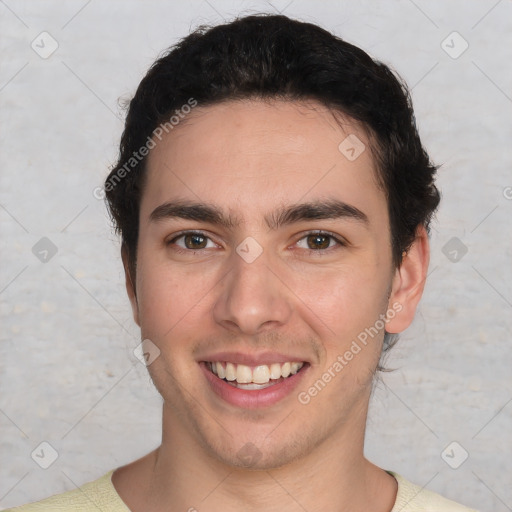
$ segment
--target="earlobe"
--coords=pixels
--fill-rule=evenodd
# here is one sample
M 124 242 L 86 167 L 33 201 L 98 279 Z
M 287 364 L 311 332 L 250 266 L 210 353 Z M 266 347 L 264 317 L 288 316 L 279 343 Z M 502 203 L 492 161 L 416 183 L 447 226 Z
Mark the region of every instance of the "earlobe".
M 139 314 L 138 310 L 138 306 L 136 294 L 136 288 L 132 278 L 132 274 L 130 270 L 129 257 L 128 250 L 124 242 L 121 249 L 121 254 L 124 268 L 125 276 L 125 284 L 127 292 L 132 308 L 133 317 L 136 323 L 140 328 Z
M 416 231 L 416 237 L 413 243 L 409 249 L 404 255 L 400 267 L 396 269 L 392 285 L 392 289 L 388 303 L 388 309 L 393 309 L 400 312 L 386 323 L 386 331 L 390 333 L 399 333 L 405 330 L 413 321 L 417 306 L 423 293 L 430 257 L 430 252 L 428 235 L 424 226 L 419 226 Z

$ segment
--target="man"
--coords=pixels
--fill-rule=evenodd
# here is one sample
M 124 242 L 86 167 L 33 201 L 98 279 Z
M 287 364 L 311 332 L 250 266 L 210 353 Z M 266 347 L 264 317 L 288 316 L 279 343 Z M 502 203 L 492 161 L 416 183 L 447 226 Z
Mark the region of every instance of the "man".
M 370 394 L 383 351 L 412 321 L 424 287 L 429 260 L 428 226 L 440 198 L 434 183 L 435 168 L 421 145 L 407 91 L 387 67 L 371 59 L 367 54 L 318 27 L 281 16 L 251 16 L 189 35 L 150 68 L 130 104 L 118 162 L 104 184 L 108 205 L 121 239 L 127 289 L 151 377 L 164 400 L 162 444 L 155 451 L 78 489 L 16 510 L 88 510 L 148 512 L 203 511 L 339 511 L 362 512 L 466 511 L 470 509 L 417 486 L 392 471 L 379 468 L 363 457 L 364 435 Z

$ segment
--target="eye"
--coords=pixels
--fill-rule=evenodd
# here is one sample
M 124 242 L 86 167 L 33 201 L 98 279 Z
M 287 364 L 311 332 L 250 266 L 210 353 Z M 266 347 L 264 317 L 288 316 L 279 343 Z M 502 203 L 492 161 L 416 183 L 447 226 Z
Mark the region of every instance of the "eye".
M 344 246 L 347 244 L 334 235 L 328 232 L 318 231 L 308 233 L 302 238 L 297 242 L 297 245 L 304 240 L 306 241 L 306 247 L 301 247 L 301 248 L 312 251 L 316 252 L 320 252 L 329 250 L 336 246 Z M 331 246 L 331 241 L 335 243 Z
M 205 249 L 218 247 L 205 233 L 197 231 L 188 231 L 182 232 L 167 242 L 166 245 L 170 246 L 174 246 L 174 250 L 181 253 L 192 253 L 199 252 Z M 332 233 L 321 231 L 314 231 L 305 234 L 296 244 L 302 249 L 313 252 L 320 253 L 332 250 L 337 246 L 339 247 L 346 246 L 346 243 Z M 305 241 L 306 246 L 299 246 Z
M 207 244 L 209 240 L 215 248 L 215 245 L 208 236 L 201 232 L 182 232 L 182 233 L 170 240 L 165 244 L 170 245 L 175 245 L 179 253 L 180 252 L 191 252 L 197 250 L 201 250 L 209 248 L 212 248 L 212 246 L 208 247 Z M 183 245 L 178 243 L 179 240 L 183 240 Z

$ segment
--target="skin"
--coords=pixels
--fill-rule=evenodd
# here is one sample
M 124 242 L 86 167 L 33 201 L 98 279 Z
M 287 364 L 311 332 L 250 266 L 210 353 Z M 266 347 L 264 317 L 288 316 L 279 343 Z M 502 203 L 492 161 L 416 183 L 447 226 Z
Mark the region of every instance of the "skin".
M 147 369 L 164 400 L 162 446 L 144 457 L 115 471 L 112 480 L 117 491 L 133 512 L 195 510 L 208 512 L 325 510 L 390 512 L 396 499 L 397 480 L 363 457 L 363 443 L 370 393 L 385 331 L 381 330 L 306 406 L 298 401 L 297 392 L 309 389 L 361 333 L 398 302 L 402 308 L 386 326 L 387 332 L 401 332 L 411 323 L 424 286 L 429 257 L 428 237 L 422 226 L 399 268 L 393 268 L 386 198 L 378 183 L 366 132 L 347 118 L 340 127 L 329 110 L 314 102 L 299 102 L 245 100 L 195 108 L 183 123 L 164 137 L 148 155 L 147 178 L 141 202 L 136 276 L 130 276 L 127 255 L 123 250 L 127 290 L 143 339 L 150 339 L 162 352 Z M 257 353 L 266 350 L 298 354 L 311 363 L 297 390 L 273 406 L 249 410 L 226 403 L 210 390 L 197 358 L 212 349 Z M 361 210 L 368 217 L 368 224 L 349 218 L 303 221 L 270 231 L 263 218 L 280 205 L 337 198 Z M 243 221 L 231 229 L 196 220 L 170 219 L 150 222 L 150 213 L 161 204 L 176 199 L 213 203 Z M 349 161 L 337 148 L 348 134 L 355 134 L 368 148 L 354 161 Z M 250 264 L 238 255 L 236 247 L 250 236 L 264 249 L 261 255 Z M 170 243 L 183 230 L 199 230 L 208 237 L 194 254 L 182 238 Z M 312 230 L 328 230 L 347 243 L 342 247 L 332 238 L 320 239 L 321 252 L 308 232 Z M 259 456 L 244 465 L 237 454 L 249 442 Z

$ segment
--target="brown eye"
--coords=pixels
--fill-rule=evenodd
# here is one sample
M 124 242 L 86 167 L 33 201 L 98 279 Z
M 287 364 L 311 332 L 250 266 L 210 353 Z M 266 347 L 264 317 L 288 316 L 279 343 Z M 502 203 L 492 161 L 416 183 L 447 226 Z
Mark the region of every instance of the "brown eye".
M 183 236 L 185 242 L 185 246 L 189 249 L 201 249 L 205 248 L 205 246 L 207 238 L 199 234 L 188 234 Z
M 208 236 L 200 232 L 186 232 L 182 233 L 166 243 L 169 246 L 175 246 L 174 248 L 179 252 L 183 252 L 207 249 L 212 247 L 212 245 L 208 246 L 208 242 L 215 245 Z
M 329 233 L 325 232 L 316 232 L 307 234 L 296 243 L 303 249 L 315 252 L 326 252 L 336 248 L 335 246 L 341 247 L 346 245 L 343 241 L 339 239 L 335 236 Z M 306 240 L 305 244 L 304 245 L 303 240 Z M 330 243 L 334 241 L 334 244 Z
M 316 235 L 310 235 L 306 238 L 308 238 L 308 244 L 309 248 L 314 249 L 326 249 L 328 248 L 330 244 L 330 240 L 328 239 L 332 238 L 328 236 L 315 234 Z

